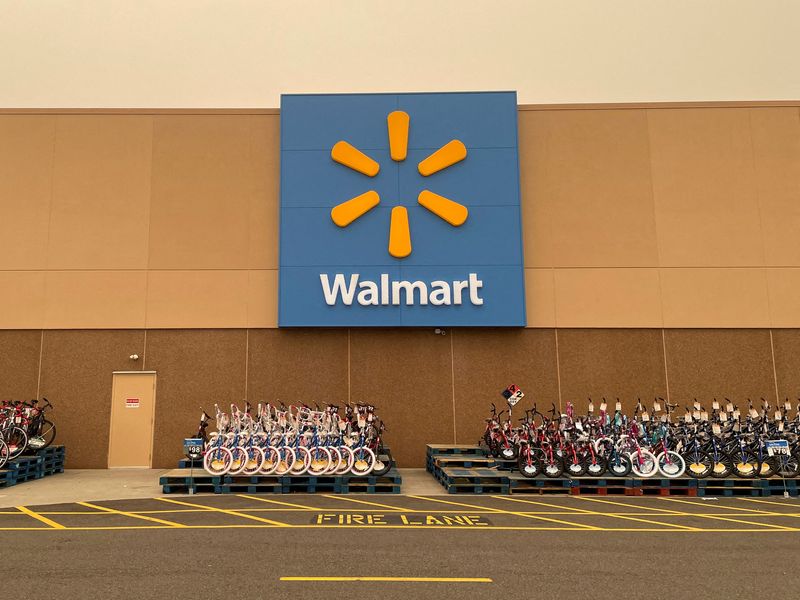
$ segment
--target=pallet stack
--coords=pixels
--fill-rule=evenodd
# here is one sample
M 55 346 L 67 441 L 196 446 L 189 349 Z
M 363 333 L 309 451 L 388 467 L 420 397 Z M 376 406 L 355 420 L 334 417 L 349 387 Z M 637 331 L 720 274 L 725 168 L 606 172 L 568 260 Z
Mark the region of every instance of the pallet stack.
M 600 477 L 558 478 L 547 478 L 541 475 L 535 478 L 526 478 L 517 471 L 516 461 L 499 459 L 489 456 L 486 449 L 477 445 L 427 445 L 426 462 L 427 468 L 449 493 L 469 493 L 564 495 L 684 496 L 693 497 L 728 496 L 766 496 L 784 495 L 784 482 L 781 478 L 762 479 L 709 479 L 699 480 L 687 477 L 671 479 L 663 478 L 610 477 L 606 474 Z M 785 480 L 785 490 L 792 496 L 797 496 L 800 491 L 797 480 Z
M 65 446 L 51 446 L 28 456 L 22 456 L 8 462 L 0 472 L 0 487 L 8 487 L 47 476 L 64 472 Z
M 318 493 L 333 493 L 350 494 L 355 493 L 378 494 L 400 494 L 402 479 L 394 463 L 388 473 L 382 476 L 329 475 L 315 476 L 306 475 L 298 476 L 255 476 L 235 475 L 213 476 L 204 471 L 198 460 L 192 465 L 190 459 L 182 459 L 179 463 L 179 468 L 168 472 L 161 476 L 159 480 L 163 493 L 212 493 L 219 494 L 238 493 L 261 494 Z M 382 460 L 389 460 L 384 455 Z

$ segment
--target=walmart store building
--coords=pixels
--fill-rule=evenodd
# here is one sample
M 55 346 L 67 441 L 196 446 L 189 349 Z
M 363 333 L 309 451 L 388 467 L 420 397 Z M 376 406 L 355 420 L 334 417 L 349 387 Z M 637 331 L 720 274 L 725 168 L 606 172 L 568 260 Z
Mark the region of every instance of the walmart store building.
M 620 12 L 613 38 L 594 28 L 600 8 L 587 4 L 585 14 L 531 3 L 511 15 L 496 15 L 487 34 L 485 14 L 410 3 L 396 24 L 428 12 L 416 29 L 388 30 L 376 8 L 321 5 L 313 22 L 282 6 L 275 15 L 231 10 L 240 44 L 225 45 L 218 14 L 199 14 L 179 38 L 141 52 L 135 17 L 105 14 L 106 51 L 55 57 L 47 68 L 23 69 L 41 49 L 31 40 L 15 40 L 28 50 L 6 60 L 0 130 L 0 397 L 24 399 L 48 396 L 71 467 L 173 466 L 203 407 L 249 402 L 372 402 L 388 425 L 387 439 L 401 466 L 423 466 L 425 443 L 475 443 L 490 403 L 512 382 L 541 407 L 618 396 L 628 408 L 641 399 L 796 399 L 800 392 L 800 103 L 797 82 L 784 76 L 784 39 L 773 33 L 745 62 L 731 65 L 754 21 L 745 11 L 729 17 L 729 36 L 710 51 L 643 40 L 633 57 L 625 36 L 639 36 L 641 23 Z M 713 14 L 684 19 L 678 10 L 651 23 L 700 41 Z M 74 32 L 42 32 L 58 47 L 98 23 L 73 12 Z M 437 55 L 436 26 L 449 18 L 455 40 Z M 565 47 L 555 32 L 568 30 L 593 53 Z M 363 36 L 330 35 L 329 24 L 363 29 Z M 330 44 L 331 58 L 318 70 L 320 46 Z M 488 35 L 493 44 L 477 53 L 470 44 Z M 21 6 L 11 20 L 34 18 Z

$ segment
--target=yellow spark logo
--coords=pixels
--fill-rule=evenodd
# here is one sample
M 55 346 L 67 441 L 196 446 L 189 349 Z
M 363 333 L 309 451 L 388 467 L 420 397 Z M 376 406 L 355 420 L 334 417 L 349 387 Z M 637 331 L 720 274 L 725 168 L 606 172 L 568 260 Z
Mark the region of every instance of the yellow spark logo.
M 451 225 L 457 227 L 462 225 L 468 217 L 468 209 L 461 204 L 426 189 L 420 192 L 417 199 L 419 204 Z M 407 208 L 395 205 L 391 212 L 388 252 L 395 258 L 405 258 L 411 254 L 412 249 Z M 332 221 L 340 227 L 346 227 L 380 203 L 379 194 L 374 190 L 369 190 L 334 207 L 331 211 Z M 380 171 L 380 164 L 344 140 L 335 143 L 331 151 L 332 160 L 369 177 L 375 177 Z M 453 139 L 418 164 L 419 174 L 427 177 L 465 159 L 468 151 L 461 141 Z M 406 159 L 408 146 L 409 115 L 402 111 L 394 111 L 387 116 L 387 124 L 391 159 L 400 163 Z

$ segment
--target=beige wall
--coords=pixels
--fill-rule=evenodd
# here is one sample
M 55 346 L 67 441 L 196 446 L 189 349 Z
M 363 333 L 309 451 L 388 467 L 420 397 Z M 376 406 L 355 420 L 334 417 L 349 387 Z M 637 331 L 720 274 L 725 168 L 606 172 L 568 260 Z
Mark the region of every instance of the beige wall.
M 795 0 L 507 0 L 500 2 L 485 0 L 305 0 L 299 3 L 282 0 L 84 0 L 80 2 L 3 2 L 0 35 L 4 49 L 0 56 L 0 106 L 35 107 L 234 107 L 277 106 L 279 93 L 326 92 L 516 89 L 521 103 L 782 99 L 800 99 L 797 57 L 800 53 L 800 4 Z
M 800 324 L 800 106 L 779 106 L 520 108 L 519 123 L 529 327 L 680 327 L 789 328 Z M 279 117 L 276 111 L 137 112 L 73 114 L 0 114 L 0 329 L 267 328 L 276 325 Z

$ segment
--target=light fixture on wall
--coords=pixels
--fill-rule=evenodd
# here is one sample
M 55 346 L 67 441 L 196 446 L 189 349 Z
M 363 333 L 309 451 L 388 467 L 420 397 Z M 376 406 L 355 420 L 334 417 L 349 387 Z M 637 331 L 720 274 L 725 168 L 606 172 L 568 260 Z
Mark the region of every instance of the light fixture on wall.
M 136 361 L 139 359 L 139 355 L 137 354 L 133 354 L 129 356 L 130 360 Z
M 443 336 L 447 334 L 446 330 L 442 328 L 435 328 L 434 330 L 434 334 Z

